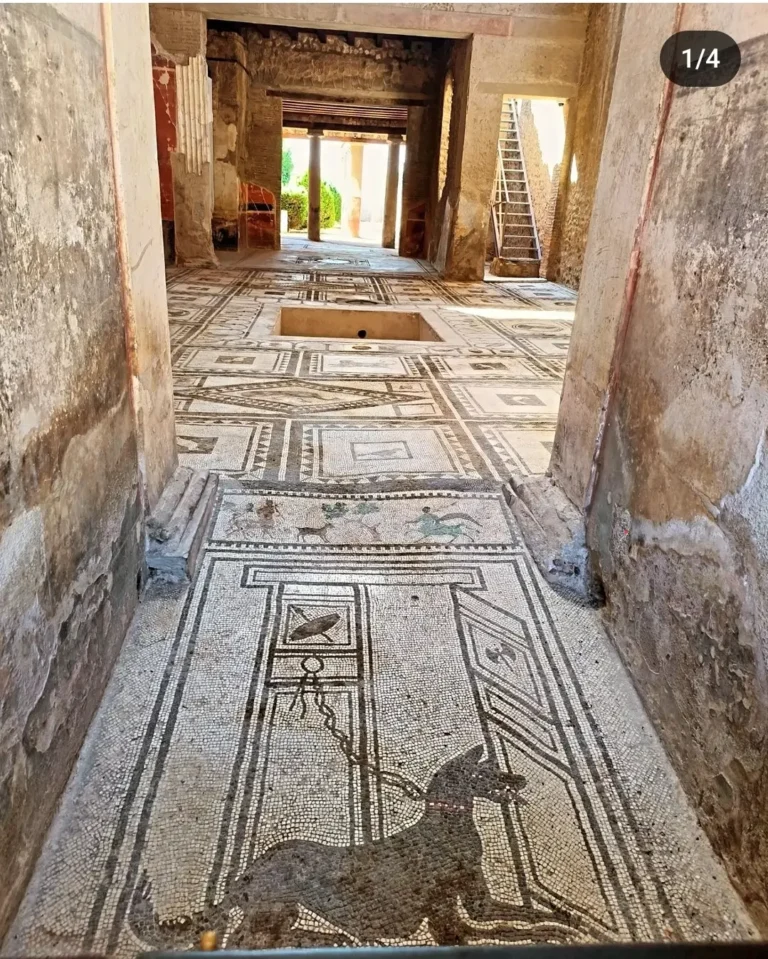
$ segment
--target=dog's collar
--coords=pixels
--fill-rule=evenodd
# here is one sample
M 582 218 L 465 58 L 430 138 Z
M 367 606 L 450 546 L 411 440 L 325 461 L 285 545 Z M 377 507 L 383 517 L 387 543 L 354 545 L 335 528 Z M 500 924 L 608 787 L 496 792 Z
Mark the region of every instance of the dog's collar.
M 449 812 L 467 812 L 471 808 L 468 806 L 444 800 L 430 799 L 425 800 L 427 808 L 429 808 Z

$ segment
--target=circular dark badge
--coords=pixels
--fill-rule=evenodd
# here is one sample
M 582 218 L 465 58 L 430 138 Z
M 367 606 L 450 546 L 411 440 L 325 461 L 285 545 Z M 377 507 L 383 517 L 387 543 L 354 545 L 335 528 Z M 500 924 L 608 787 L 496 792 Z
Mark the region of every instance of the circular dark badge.
M 727 34 L 716 31 L 681 31 L 671 36 L 663 45 L 660 55 L 660 63 L 663 73 L 676 85 L 688 87 L 712 87 L 724 85 L 735 77 L 741 65 L 741 52 L 736 42 Z

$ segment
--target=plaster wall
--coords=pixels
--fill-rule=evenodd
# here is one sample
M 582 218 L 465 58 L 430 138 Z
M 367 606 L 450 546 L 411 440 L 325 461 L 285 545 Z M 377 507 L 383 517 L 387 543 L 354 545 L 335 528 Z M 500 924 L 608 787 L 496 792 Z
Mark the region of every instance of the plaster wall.
M 210 18 L 299 27 L 306 25 L 331 30 L 376 33 L 402 33 L 417 36 L 437 36 L 466 39 L 474 35 L 538 39 L 544 37 L 563 39 L 583 36 L 584 5 L 564 3 L 560 4 L 453 3 L 449 5 L 437 3 L 358 4 L 296 3 L 288 4 L 268 3 L 200 4 L 186 4 L 188 8 L 206 11 Z
M 436 264 L 450 277 L 459 280 L 477 280 L 483 277 L 489 228 L 490 202 L 495 173 L 502 101 L 504 96 L 568 98 L 577 93 L 583 47 L 583 33 L 561 36 L 554 30 L 548 35 L 508 37 L 477 35 L 464 44 L 466 51 L 454 59 L 455 91 L 453 102 L 446 188 L 438 206 L 439 238 L 433 246 Z
M 768 15 L 763 7 L 684 5 L 680 29 L 721 30 L 733 36 L 742 48 L 742 70 L 727 86 L 709 89 L 671 88 L 671 102 L 658 153 L 658 171 L 636 250 L 640 267 L 622 350 L 615 354 L 616 389 L 610 402 L 597 483 L 587 522 L 587 541 L 606 590 L 606 621 L 702 823 L 757 923 L 768 932 L 768 762 L 768 466 L 765 459 L 768 412 L 768 343 L 764 305 L 768 296 L 768 224 L 764 213 L 768 176 L 758 145 L 767 139 L 768 89 L 763 68 L 768 52 Z M 663 79 L 658 68 L 658 47 L 673 30 L 674 7 L 665 5 L 653 19 L 640 8 L 627 9 L 608 128 L 563 398 L 553 474 L 578 500 L 592 461 L 594 426 L 610 372 L 634 232 L 657 128 Z
M 675 6 L 668 4 L 658 6 L 658 16 L 646 18 L 642 10 L 631 7 L 627 10 L 618 60 L 622 67 L 616 74 L 594 204 L 568 357 L 551 465 L 559 483 L 573 503 L 581 507 L 587 489 L 604 393 L 607 387 L 628 268 L 648 167 L 659 119 L 665 78 L 658 68 L 658 49 L 673 31 Z
M 0 9 L 0 82 L 3 122 L 0 128 L 0 229 L 4 266 L 0 286 L 0 670 L 0 937 L 16 908 L 136 604 L 143 543 L 136 430 L 127 357 L 105 81 L 105 60 L 99 6 L 8 5 Z M 138 312 L 157 327 L 155 266 L 137 262 L 142 250 L 134 246 L 133 274 Z M 123 13 L 125 56 L 143 57 L 149 39 L 138 10 Z M 131 243 L 150 237 L 138 210 L 131 220 Z M 162 259 L 160 239 L 155 235 L 144 257 Z M 143 131 L 135 144 L 124 143 L 125 157 L 140 155 Z M 140 370 L 147 388 L 157 373 L 150 363 Z M 153 455 L 153 483 L 164 471 Z M 123 92 L 132 83 L 119 65 Z
M 442 237 L 438 249 L 437 266 L 450 279 L 465 281 L 483 279 L 490 214 L 490 200 L 495 174 L 502 99 L 502 93 L 487 88 L 483 78 L 488 70 L 481 38 L 473 38 L 453 63 L 455 88 L 453 101 L 447 177 L 443 213 Z

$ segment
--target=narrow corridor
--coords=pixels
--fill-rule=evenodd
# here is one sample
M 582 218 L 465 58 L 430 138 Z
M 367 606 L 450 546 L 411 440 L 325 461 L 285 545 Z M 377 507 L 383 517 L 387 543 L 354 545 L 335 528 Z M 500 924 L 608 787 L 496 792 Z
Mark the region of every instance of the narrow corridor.
M 145 948 L 189 946 L 210 927 L 230 946 L 484 942 L 562 942 L 750 937 L 754 929 L 707 843 L 595 611 L 561 597 L 542 580 L 521 542 L 502 491 L 510 473 L 542 473 L 548 465 L 576 295 L 539 279 L 451 285 L 426 264 L 367 249 L 296 241 L 220 270 L 171 269 L 168 282 L 180 463 L 223 474 L 200 574 L 188 590 L 154 584 L 143 599 L 5 949 L 13 955 L 105 953 L 128 957 Z M 420 310 L 442 343 L 301 339 L 273 335 L 279 305 L 378 305 Z

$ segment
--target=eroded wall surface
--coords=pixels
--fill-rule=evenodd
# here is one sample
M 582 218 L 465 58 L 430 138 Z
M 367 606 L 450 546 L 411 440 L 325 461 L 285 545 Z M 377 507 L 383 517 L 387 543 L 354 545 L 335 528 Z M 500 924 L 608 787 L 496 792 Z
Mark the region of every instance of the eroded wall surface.
M 625 4 L 590 4 L 578 94 L 569 101 L 567 115 L 570 128 L 552 230 L 552 244 L 546 268 L 548 277 L 575 289 L 579 288 L 590 220 L 592 213 L 624 17 Z
M 276 91 L 307 95 L 320 93 L 329 97 L 349 97 L 354 92 L 368 98 L 383 94 L 420 99 L 433 99 L 438 67 L 433 56 L 433 44 L 429 40 L 415 41 L 407 48 L 399 37 L 383 38 L 379 46 L 370 37 L 355 37 L 351 42 L 332 34 L 322 40 L 313 32 L 299 32 L 295 40 L 286 32 L 276 28 L 266 37 L 253 28 L 243 28 L 247 37 L 250 77 L 256 85 Z M 312 9 L 307 8 L 307 20 L 312 23 Z
M 765 462 L 768 415 L 768 330 L 766 324 L 768 229 L 764 212 L 768 173 L 758 144 L 765 143 L 768 89 L 764 67 L 768 53 L 768 16 L 764 8 L 684 5 L 680 29 L 721 29 L 741 43 L 742 70 L 727 86 L 709 89 L 672 87 L 667 125 L 660 119 L 664 80 L 658 69 L 659 46 L 674 30 L 675 6 L 665 5 L 653 19 L 640 8 L 628 7 L 567 375 L 552 472 L 578 503 L 589 478 L 600 406 L 613 370 L 617 372 L 593 502 L 588 515 L 588 540 L 605 586 L 609 627 L 703 824 L 757 922 L 768 931 L 768 597 L 768 467 Z M 634 231 L 643 208 L 643 187 L 659 137 L 657 177 L 634 254 L 639 267 L 634 297 L 629 284 Z M 623 350 L 614 355 L 618 320 L 628 317 Z M 628 314 L 621 311 L 625 288 L 630 291 Z
M 0 637 L 0 916 L 2 936 L 18 901 L 135 607 L 142 549 L 135 423 L 131 405 L 115 226 L 115 204 L 105 94 L 104 55 L 98 5 L 35 6 L 7 5 L 0 10 L 0 84 L 3 122 L 0 128 L 0 235 L 4 267 L 0 287 Z

